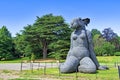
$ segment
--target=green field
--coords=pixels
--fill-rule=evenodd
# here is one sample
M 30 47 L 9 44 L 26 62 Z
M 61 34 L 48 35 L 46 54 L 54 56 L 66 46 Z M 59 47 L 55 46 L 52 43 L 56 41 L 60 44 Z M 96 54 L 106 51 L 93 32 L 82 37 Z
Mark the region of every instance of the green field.
M 4 73 L 6 75 L 10 73 L 11 74 L 19 76 L 18 78 L 12 79 L 10 80 L 119 80 L 118 71 L 117 65 L 115 68 L 115 64 L 116 62 L 120 62 L 120 56 L 106 56 L 104 57 L 97 57 L 97 58 L 101 65 L 107 65 L 109 68 L 109 70 L 98 70 L 97 73 L 93 74 L 86 74 L 77 72 L 77 73 L 62 74 L 60 73 L 58 68 L 50 68 L 42 69 L 44 68 L 37 70 L 33 70 L 33 72 L 30 70 L 25 70 L 21 72 L 19 71 L 15 72 L 17 71 L 10 71 L 4 70 L 0 72 L 0 73 Z M 20 62 L 21 60 L 19 59 L 20 60 L 7 61 L 9 62 Z M 0 78 L 0 80 L 5 80 L 1 78 Z M 23 60 L 26 60 L 27 58 L 26 59 L 24 58 Z M 8 62 L 6 61 L 5 61 L 6 64 Z M 3 63 L 2 60 L 1 63 Z

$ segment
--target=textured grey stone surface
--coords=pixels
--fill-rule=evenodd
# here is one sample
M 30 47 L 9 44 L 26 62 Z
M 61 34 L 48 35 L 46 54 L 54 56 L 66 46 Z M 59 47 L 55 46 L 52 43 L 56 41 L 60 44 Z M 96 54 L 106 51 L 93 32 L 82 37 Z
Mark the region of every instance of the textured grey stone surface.
M 96 66 L 92 60 L 88 57 L 84 57 L 80 62 L 80 66 L 78 68 L 79 72 L 80 72 L 87 73 L 85 72 L 90 73 L 95 73 L 96 71 Z
M 70 56 L 70 57 L 66 59 L 65 63 L 62 63 L 60 66 L 60 70 L 62 73 L 66 73 L 75 72 L 77 69 L 79 64 L 79 60 L 75 57 L 74 56 Z
M 106 67 L 100 66 L 97 59 L 93 49 L 93 45 L 92 40 L 91 32 L 85 29 L 85 25 L 86 26 L 89 24 L 90 20 L 89 18 L 83 19 L 79 18 L 75 18 L 71 23 L 71 26 L 70 27 L 74 29 L 76 29 L 72 32 L 71 37 L 71 43 L 70 47 L 65 63 L 62 63 L 60 66 L 60 72 L 64 73 L 75 72 L 77 70 L 81 72 L 88 73 L 92 73 L 96 72 L 97 69 L 106 69 Z

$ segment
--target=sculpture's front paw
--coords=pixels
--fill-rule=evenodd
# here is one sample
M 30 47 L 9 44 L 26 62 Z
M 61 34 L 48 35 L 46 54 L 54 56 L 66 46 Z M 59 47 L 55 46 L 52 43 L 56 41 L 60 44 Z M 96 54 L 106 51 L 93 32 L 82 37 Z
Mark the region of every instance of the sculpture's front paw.
M 99 66 L 98 69 L 101 70 L 105 70 L 110 69 L 106 66 Z

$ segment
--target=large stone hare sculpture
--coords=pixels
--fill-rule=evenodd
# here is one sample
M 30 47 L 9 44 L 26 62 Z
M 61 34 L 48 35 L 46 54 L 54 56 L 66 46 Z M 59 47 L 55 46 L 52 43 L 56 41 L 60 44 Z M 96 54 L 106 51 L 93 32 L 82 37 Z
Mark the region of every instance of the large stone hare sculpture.
M 71 37 L 71 44 L 70 49 L 67 55 L 66 61 L 60 65 L 60 72 L 64 73 L 68 73 L 77 71 L 85 73 L 95 73 L 97 69 L 99 69 L 104 70 L 108 68 L 105 66 L 100 66 L 97 59 L 93 49 L 93 45 L 92 40 L 91 32 L 85 29 L 85 25 L 86 26 L 90 23 L 90 19 L 89 18 L 83 19 L 79 18 L 75 18 L 71 23 L 71 26 L 69 27 L 76 29 L 72 32 Z

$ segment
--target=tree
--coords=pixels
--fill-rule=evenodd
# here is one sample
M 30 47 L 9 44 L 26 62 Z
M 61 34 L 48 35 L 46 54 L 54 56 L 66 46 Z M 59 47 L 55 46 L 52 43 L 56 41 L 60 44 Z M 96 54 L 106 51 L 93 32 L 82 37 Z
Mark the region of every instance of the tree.
M 102 47 L 103 47 L 104 51 L 104 55 L 111 56 L 113 56 L 115 51 L 115 46 L 109 42 L 105 42 Z
M 92 29 L 91 32 L 93 38 L 96 34 L 102 35 L 101 34 L 101 32 L 100 31 L 96 29 Z
M 115 47 L 116 47 L 116 51 L 120 51 L 120 37 L 118 36 L 115 42 L 116 42 Z
M 104 39 L 102 37 L 98 37 L 101 35 L 96 34 L 93 39 L 94 47 L 94 48 L 96 55 L 100 56 L 107 55 L 114 55 L 115 47 L 114 45 L 109 42 L 108 42 Z
M 24 35 L 25 41 L 26 45 L 27 43 L 25 50 L 25 55 L 29 56 L 30 57 L 33 53 L 35 56 L 35 58 L 40 58 L 40 56 L 42 52 L 41 49 L 42 51 L 41 47 L 41 43 L 39 35 L 40 36 L 39 34 L 41 33 L 36 31 L 37 28 L 35 26 L 31 25 L 27 25 L 26 28 L 25 26 L 23 32 L 22 30 L 22 35 Z
M 120 44 L 118 35 L 116 33 L 115 34 L 111 28 L 106 28 L 101 32 L 103 33 L 102 36 L 105 40 L 109 42 L 115 46 L 116 51 L 118 51 L 120 47 L 119 44 Z
M 65 31 L 64 28 L 68 27 L 67 23 L 66 25 L 63 18 L 64 17 L 58 16 L 54 16 L 51 14 L 47 14 L 49 15 L 45 15 L 40 18 L 38 16 L 37 19 L 33 26 L 37 27 L 36 28 L 36 31 L 39 32 L 39 37 L 42 45 L 43 53 L 43 58 L 46 58 L 47 57 L 48 45 L 51 43 L 55 42 L 55 41 L 60 39 L 61 38 L 60 34 L 61 35 L 67 36 L 65 34 L 64 35 Z
M 48 14 L 46 15 L 45 15 L 41 17 L 36 16 L 38 17 L 37 18 L 34 24 L 32 25 L 27 25 L 26 28 L 25 26 L 23 31 L 22 29 L 22 35 L 24 35 L 24 42 L 27 44 L 24 49 L 25 53 L 26 55 L 26 53 L 30 54 L 30 55 L 34 53 L 35 55 L 40 56 L 42 51 L 43 58 L 46 58 L 48 53 L 52 53 L 53 52 L 57 53 L 58 51 L 62 49 L 62 51 L 65 52 L 66 47 L 68 50 L 68 47 L 64 46 L 58 48 L 58 44 L 63 45 L 64 42 L 64 45 L 68 45 L 67 41 L 71 38 L 68 37 L 68 34 L 70 37 L 70 34 L 69 34 L 71 30 L 68 28 L 68 24 L 65 23 L 63 17 L 61 16 L 53 16 L 52 14 Z M 53 47 L 48 45 L 53 45 L 51 44 L 56 44 L 52 46 L 54 46 L 54 48 L 51 48 Z M 63 50 L 64 47 L 64 51 Z M 59 49 L 56 49 L 57 48 Z
M 0 60 L 14 59 L 12 58 L 14 58 L 14 54 L 13 49 L 14 48 L 13 45 L 11 34 L 6 27 L 7 26 L 3 26 L 0 30 Z
M 35 28 L 31 25 L 26 25 L 28 26 L 24 27 L 24 30 L 21 30 L 21 34 L 18 33 L 16 37 L 14 39 L 15 46 L 16 52 L 17 53 L 21 56 L 25 56 L 30 58 L 31 60 L 31 57 L 34 53 L 35 57 L 36 58 L 40 58 L 41 48 L 39 45 L 40 45 L 40 43 L 39 38 L 37 34 L 39 34 L 32 28 Z
M 114 40 L 117 36 L 117 34 L 113 32 L 114 31 L 110 28 L 105 28 L 102 32 L 102 34 L 103 32 L 102 37 L 106 39 L 105 40 L 110 42 L 110 41 Z
M 61 32 L 58 36 L 57 35 L 58 39 L 50 44 L 49 47 L 52 51 L 51 51 L 50 55 L 53 56 L 57 59 L 63 58 L 67 58 L 66 57 L 70 47 L 70 39 L 71 29 L 66 26 L 67 27 L 62 28 L 61 26 L 62 34 Z M 51 55 L 51 54 L 52 54 L 53 55 Z
M 25 47 L 26 49 L 27 43 L 25 41 L 24 35 L 18 33 L 17 32 L 16 37 L 13 38 L 13 41 L 15 45 L 15 53 L 19 55 L 19 57 L 24 56 L 26 56 L 25 51 Z

